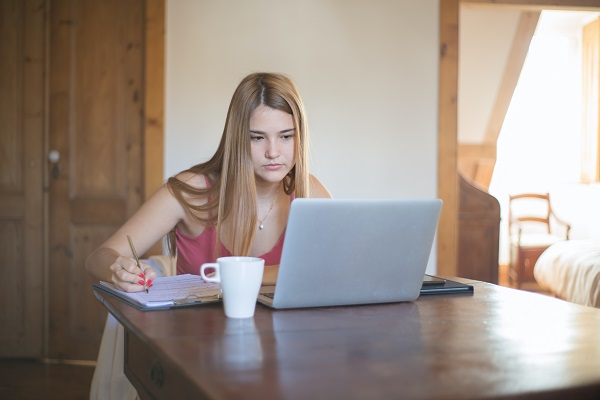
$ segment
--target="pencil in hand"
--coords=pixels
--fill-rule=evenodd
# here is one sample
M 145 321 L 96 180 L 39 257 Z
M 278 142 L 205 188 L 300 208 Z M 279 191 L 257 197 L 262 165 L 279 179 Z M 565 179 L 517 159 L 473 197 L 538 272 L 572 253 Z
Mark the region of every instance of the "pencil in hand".
M 127 237 L 129 244 L 131 250 L 135 261 L 139 269 L 143 271 L 141 267 L 141 264 L 137 255 L 137 253 L 134 246 L 130 236 L 128 234 Z M 144 278 L 144 290 L 147 294 L 149 292 L 147 284 L 145 277 Z

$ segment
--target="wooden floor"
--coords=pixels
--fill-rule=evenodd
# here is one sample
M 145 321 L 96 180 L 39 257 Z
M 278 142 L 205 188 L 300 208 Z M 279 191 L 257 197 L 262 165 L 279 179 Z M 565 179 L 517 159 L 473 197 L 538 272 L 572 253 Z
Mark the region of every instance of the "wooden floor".
M 508 265 L 499 265 L 499 276 L 498 285 L 502 286 L 515 288 L 510 283 L 508 275 Z M 528 282 L 523 284 L 522 285 L 521 290 L 529 291 L 547 295 L 552 295 L 546 291 L 539 287 L 539 285 L 535 282 Z
M 57 363 L 46 363 L 39 360 L 15 359 L 0 359 L 0 399 L 13 400 L 36 400 L 53 399 L 70 400 L 89 399 L 90 386 L 94 370 L 94 366 Z

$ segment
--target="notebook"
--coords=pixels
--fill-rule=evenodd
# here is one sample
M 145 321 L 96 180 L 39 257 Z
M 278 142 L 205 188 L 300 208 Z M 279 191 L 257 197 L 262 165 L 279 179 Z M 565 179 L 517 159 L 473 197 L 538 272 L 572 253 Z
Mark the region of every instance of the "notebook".
M 275 290 L 271 287 L 260 292 L 258 302 L 274 308 L 296 308 L 412 301 L 418 297 L 421 289 L 439 218 L 442 202 L 438 199 L 408 200 L 392 200 L 306 199 L 300 198 L 292 201 Z
M 152 288 L 147 293 L 143 291 L 139 292 L 125 292 L 118 289 L 112 283 L 101 281 L 92 285 L 95 290 L 117 298 L 141 310 L 158 310 L 207 304 L 221 301 L 221 290 L 219 284 L 206 282 L 198 275 L 184 274 L 174 276 L 158 277 L 154 280 Z M 95 296 L 100 300 L 102 301 L 101 297 Z

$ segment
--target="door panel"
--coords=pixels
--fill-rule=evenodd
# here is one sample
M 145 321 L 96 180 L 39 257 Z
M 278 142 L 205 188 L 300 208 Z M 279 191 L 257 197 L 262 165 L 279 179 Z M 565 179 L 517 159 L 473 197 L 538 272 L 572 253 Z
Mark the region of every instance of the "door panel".
M 1 0 L 0 5 L 0 183 L 0 253 L 3 257 L 0 285 L 0 357 L 40 357 L 92 360 L 96 358 L 106 313 L 92 295 L 89 278 L 84 267 L 85 257 L 118 227 L 139 206 L 142 196 L 152 193 L 162 181 L 162 121 L 164 42 L 164 0 L 97 1 L 93 0 Z M 46 161 L 49 149 L 59 150 L 60 158 L 55 168 Z M 150 173 L 143 173 L 143 162 L 152 166 Z M 145 111 L 142 102 L 150 105 Z
M 2 257 L 2 278 L 0 282 L 0 357 L 41 357 L 43 349 L 43 252 L 43 160 L 44 73 L 44 6 L 38 1 L 4 0 L 0 2 L 0 115 L 0 253 Z
M 49 204 L 49 340 L 48 357 L 53 358 L 82 359 L 96 359 L 106 313 L 91 291 L 92 281 L 84 267 L 86 256 L 113 232 L 141 203 L 143 195 L 143 76 L 144 0 L 112 0 L 96 1 L 54 0 L 50 6 L 49 119 L 49 147 L 60 152 L 59 175 L 50 179 Z

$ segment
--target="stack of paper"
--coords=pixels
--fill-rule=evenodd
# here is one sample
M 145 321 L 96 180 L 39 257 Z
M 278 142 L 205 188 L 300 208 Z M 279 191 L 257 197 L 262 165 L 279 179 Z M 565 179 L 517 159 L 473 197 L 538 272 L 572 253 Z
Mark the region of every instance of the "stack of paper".
M 114 284 L 102 281 L 98 284 L 94 284 L 93 287 L 118 298 L 140 309 L 162 309 L 220 301 L 221 297 L 221 289 L 219 284 L 206 282 L 198 275 L 185 274 L 180 275 L 156 278 L 148 293 L 143 291 L 131 293 L 122 291 L 116 288 Z

